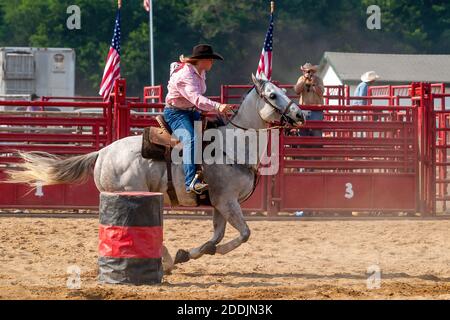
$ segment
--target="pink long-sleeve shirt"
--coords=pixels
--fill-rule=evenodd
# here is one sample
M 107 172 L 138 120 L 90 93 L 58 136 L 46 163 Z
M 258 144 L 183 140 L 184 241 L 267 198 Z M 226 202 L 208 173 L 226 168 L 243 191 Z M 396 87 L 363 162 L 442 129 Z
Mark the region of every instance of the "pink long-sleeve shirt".
M 206 79 L 205 72 L 199 74 L 197 70 L 193 65 L 186 63 L 182 68 L 171 75 L 168 85 L 168 93 L 166 97 L 166 103 L 181 109 L 188 109 L 194 106 L 204 111 L 211 111 L 219 109 L 220 104 L 205 97 L 204 95 L 206 91 Z

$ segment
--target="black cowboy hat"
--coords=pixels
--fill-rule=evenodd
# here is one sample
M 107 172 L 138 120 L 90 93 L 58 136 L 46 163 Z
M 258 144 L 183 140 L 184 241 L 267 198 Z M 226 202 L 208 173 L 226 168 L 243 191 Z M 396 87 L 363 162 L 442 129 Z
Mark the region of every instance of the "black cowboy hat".
M 193 48 L 192 55 L 188 58 L 195 59 L 207 59 L 224 60 L 224 59 L 220 54 L 216 53 L 214 53 L 212 46 L 205 44 L 201 44 L 196 46 Z

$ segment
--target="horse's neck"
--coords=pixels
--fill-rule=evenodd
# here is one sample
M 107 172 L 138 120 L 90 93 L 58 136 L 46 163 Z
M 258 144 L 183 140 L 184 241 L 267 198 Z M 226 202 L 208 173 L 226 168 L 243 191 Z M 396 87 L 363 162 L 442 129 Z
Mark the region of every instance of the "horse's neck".
M 260 145 L 260 134 L 259 130 L 266 128 L 266 124 L 259 114 L 260 109 L 265 102 L 260 98 L 255 89 L 252 89 L 244 100 L 235 116 L 232 119 L 226 126 L 220 128 L 224 137 L 226 137 L 226 130 L 237 130 L 242 132 L 237 135 L 245 134 L 241 129 L 243 128 L 257 131 L 256 133 L 257 145 L 263 147 L 264 151 L 258 149 L 259 153 L 264 152 L 267 145 L 263 146 Z M 247 144 L 245 144 L 245 150 L 238 150 L 234 148 L 235 144 L 229 144 L 225 143 L 225 154 L 229 157 L 237 158 L 237 153 L 244 154 L 246 155 L 246 160 L 250 150 Z M 257 168 L 259 164 L 244 165 L 250 167 Z M 258 162 L 259 163 L 261 154 L 258 154 Z M 229 146 L 232 148 L 228 150 Z
M 231 122 L 227 124 L 227 129 L 231 129 L 236 128 L 235 124 L 236 125 L 242 128 L 250 129 L 254 129 L 256 130 L 265 128 L 266 124 L 263 120 L 259 114 L 259 110 L 264 102 L 259 96 L 256 91 L 256 89 L 252 89 L 249 93 L 245 98 L 238 110 L 236 115 L 233 118 Z

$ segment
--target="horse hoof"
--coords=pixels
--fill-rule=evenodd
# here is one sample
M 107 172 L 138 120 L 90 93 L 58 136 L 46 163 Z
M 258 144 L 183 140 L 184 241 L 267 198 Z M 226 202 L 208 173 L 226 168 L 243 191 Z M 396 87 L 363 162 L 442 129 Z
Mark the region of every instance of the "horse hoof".
M 190 260 L 189 253 L 187 251 L 180 249 L 177 253 L 175 259 L 174 264 L 184 263 L 189 261 Z
M 172 273 L 172 269 L 164 269 L 163 272 L 164 275 L 171 275 Z
M 177 268 L 173 265 L 173 264 L 169 266 L 168 265 L 163 263 L 163 269 L 164 275 L 168 275 L 172 274 L 172 271 Z
M 217 254 L 216 253 L 216 249 L 217 249 L 216 245 L 212 242 L 207 242 L 201 249 L 202 252 L 204 252 L 204 254 L 213 255 Z

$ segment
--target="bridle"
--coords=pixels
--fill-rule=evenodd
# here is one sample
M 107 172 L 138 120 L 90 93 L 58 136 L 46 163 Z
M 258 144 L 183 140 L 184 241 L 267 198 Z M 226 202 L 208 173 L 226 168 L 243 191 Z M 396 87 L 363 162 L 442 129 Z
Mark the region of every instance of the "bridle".
M 289 120 L 286 114 L 289 112 L 290 108 L 294 103 L 291 99 L 283 112 L 268 99 L 264 94 L 264 89 L 266 84 L 271 82 L 269 81 L 263 81 L 260 86 L 255 85 L 248 91 L 250 92 L 255 89 L 260 98 L 267 104 L 271 106 L 277 113 L 281 115 L 280 125 L 262 129 L 253 129 L 256 131 L 266 131 L 278 129 L 289 129 Z M 237 115 L 239 110 L 232 110 L 233 114 L 234 113 L 232 117 L 228 119 L 229 123 L 238 128 L 244 130 L 249 130 L 249 128 L 245 128 L 234 123 L 233 120 Z M 265 121 L 257 111 L 258 115 L 260 116 L 263 121 Z
M 259 89 L 255 84 L 255 88 L 259 96 L 268 104 L 274 109 L 277 110 L 275 111 L 281 115 L 282 124 L 284 120 L 286 122 L 288 122 L 289 121 L 286 114 L 290 109 L 290 107 L 295 103 L 291 100 L 285 108 L 284 112 L 283 112 L 276 107 L 278 106 L 273 105 L 271 101 L 263 94 L 264 90 L 266 84 L 270 82 L 271 81 L 264 81 Z

